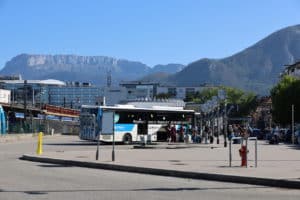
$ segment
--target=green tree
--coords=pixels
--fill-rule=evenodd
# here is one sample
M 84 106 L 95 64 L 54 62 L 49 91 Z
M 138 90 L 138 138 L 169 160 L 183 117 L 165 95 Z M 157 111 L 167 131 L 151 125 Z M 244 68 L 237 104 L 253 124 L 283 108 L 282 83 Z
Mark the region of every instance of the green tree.
M 256 95 L 252 92 L 246 92 L 242 90 L 235 88 L 228 87 L 224 87 L 222 88 L 226 91 L 227 97 L 226 101 L 230 104 L 236 105 L 238 109 L 231 113 L 232 116 L 240 117 L 244 117 L 252 113 L 250 112 L 255 110 L 258 104 L 257 99 L 257 95 Z
M 274 121 L 283 125 L 286 125 L 291 123 L 291 107 L 294 103 L 295 109 L 295 122 L 299 122 L 300 120 L 300 112 L 298 111 L 300 107 L 300 80 L 290 76 L 284 76 L 278 84 L 271 89 L 272 107 L 272 116 Z
M 202 104 L 206 102 L 212 98 L 213 96 L 217 96 L 218 92 L 219 89 L 225 90 L 227 98 L 226 99 L 226 103 L 229 104 L 233 104 L 237 106 L 239 110 L 235 110 L 231 115 L 236 116 L 240 116 L 240 117 L 249 115 L 251 111 L 255 109 L 257 106 L 257 96 L 253 93 L 249 92 L 245 92 L 242 90 L 235 88 L 222 86 L 220 87 L 208 89 L 205 89 L 200 92 L 196 92 L 196 93 L 188 97 L 189 101 L 193 101 L 193 102 Z M 224 106 L 224 101 L 223 104 Z
M 187 99 L 186 97 L 185 101 L 190 101 L 201 104 L 205 103 L 207 101 L 212 98 L 212 97 L 217 95 L 218 89 L 219 88 L 213 88 L 209 89 L 205 89 L 200 92 L 195 92 L 197 93 L 187 95 Z
M 157 99 L 167 99 L 172 97 L 172 95 L 168 93 L 160 93 L 155 96 Z

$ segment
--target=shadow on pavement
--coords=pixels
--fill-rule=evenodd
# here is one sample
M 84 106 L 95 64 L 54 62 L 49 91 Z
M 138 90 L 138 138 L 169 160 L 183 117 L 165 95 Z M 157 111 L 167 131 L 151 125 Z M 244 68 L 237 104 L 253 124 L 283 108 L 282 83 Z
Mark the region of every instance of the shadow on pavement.
M 196 191 L 217 190 L 235 190 L 242 189 L 240 190 L 248 189 L 267 188 L 269 187 L 261 186 L 242 186 L 238 187 L 205 187 L 201 188 L 195 187 L 190 187 L 170 188 L 162 188 L 164 187 L 157 188 L 153 188 L 133 189 L 78 189 L 54 190 L 6 190 L 0 189 L 0 193 L 24 193 L 32 195 L 44 195 L 49 193 L 53 193 L 82 192 L 122 192 L 126 191 L 131 192 L 131 191 L 135 192 L 144 191 L 158 191 L 162 192 L 169 191 Z
M 96 146 L 97 144 L 97 142 L 72 142 L 70 143 L 44 143 L 44 145 L 57 146 Z M 111 143 L 102 143 L 101 141 L 100 145 L 103 146 L 110 146 L 113 144 Z M 116 143 L 116 145 L 118 145 L 121 143 Z
M 37 166 L 42 167 L 49 168 L 62 167 L 74 167 L 70 165 L 55 164 L 41 164 Z
M 288 145 L 286 146 L 290 149 L 300 150 L 300 145 L 298 144 L 296 145 Z
M 98 144 L 95 142 L 83 143 L 79 143 L 76 142 L 72 143 L 44 143 L 44 145 L 59 146 L 94 146 Z

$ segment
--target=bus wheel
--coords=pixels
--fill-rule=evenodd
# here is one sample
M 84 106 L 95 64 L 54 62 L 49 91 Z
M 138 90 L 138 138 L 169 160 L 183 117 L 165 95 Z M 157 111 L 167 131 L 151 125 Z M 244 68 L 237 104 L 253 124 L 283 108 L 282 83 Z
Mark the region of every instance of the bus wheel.
M 133 143 L 132 142 L 132 136 L 128 133 L 124 135 L 123 139 L 123 143 L 128 145 L 129 144 Z

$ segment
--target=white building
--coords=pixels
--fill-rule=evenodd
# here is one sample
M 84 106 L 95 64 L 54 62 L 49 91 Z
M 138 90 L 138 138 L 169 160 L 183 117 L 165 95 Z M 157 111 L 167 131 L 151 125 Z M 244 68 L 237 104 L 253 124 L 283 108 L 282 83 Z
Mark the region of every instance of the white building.
M 4 103 L 9 104 L 11 103 L 11 91 L 9 90 L 0 89 L 0 103 Z
M 159 83 L 148 82 L 134 81 L 130 81 L 126 82 L 122 82 L 120 83 L 120 87 L 124 88 L 126 95 L 125 93 L 125 98 L 124 100 L 126 101 L 138 99 L 153 99 L 157 94 L 157 88 L 159 85 Z
M 299 61 L 295 63 L 290 65 L 285 65 L 286 67 L 284 71 L 281 75 L 282 76 L 287 75 L 292 76 L 298 78 L 300 78 L 300 61 Z

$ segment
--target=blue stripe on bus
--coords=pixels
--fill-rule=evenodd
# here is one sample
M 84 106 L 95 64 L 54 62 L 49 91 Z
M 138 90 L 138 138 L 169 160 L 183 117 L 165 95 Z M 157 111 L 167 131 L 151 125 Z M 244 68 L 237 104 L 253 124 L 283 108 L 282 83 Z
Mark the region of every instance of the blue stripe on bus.
M 134 125 L 135 124 L 115 124 L 115 131 L 123 132 L 128 131 L 129 132 L 133 131 Z

